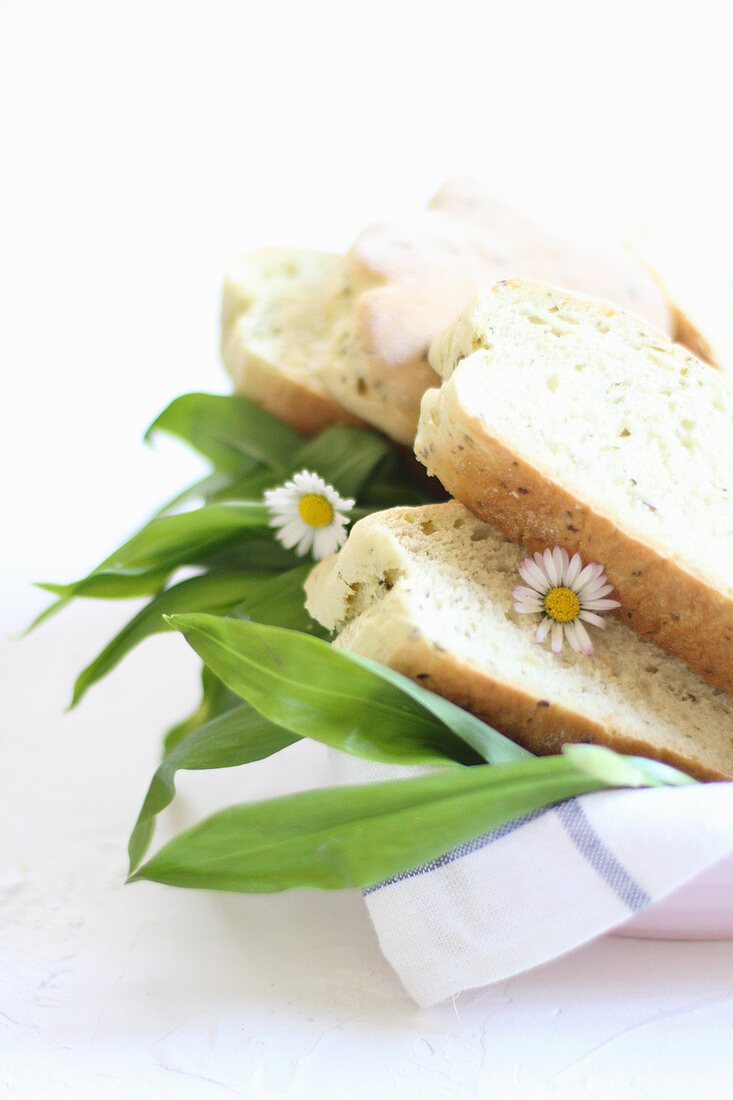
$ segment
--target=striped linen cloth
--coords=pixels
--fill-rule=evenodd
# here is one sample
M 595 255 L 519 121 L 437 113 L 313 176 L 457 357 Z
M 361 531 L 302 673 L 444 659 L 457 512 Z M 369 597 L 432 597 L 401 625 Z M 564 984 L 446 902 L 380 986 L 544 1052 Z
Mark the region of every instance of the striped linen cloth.
M 451 851 L 416 870 L 404 872 L 363 892 L 383 952 L 418 1005 L 427 1007 L 467 989 L 484 986 L 550 960 L 622 924 L 733 851 L 733 782 L 685 787 L 603 792 L 575 798 L 549 809 L 536 811 L 502 826 Z M 335 781 L 348 783 L 407 778 L 422 770 L 373 764 L 333 751 L 331 757 Z

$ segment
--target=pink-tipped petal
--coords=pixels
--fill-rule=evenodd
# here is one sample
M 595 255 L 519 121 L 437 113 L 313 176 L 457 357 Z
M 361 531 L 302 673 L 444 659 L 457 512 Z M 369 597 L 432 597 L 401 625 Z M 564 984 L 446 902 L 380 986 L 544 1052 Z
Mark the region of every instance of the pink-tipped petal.
M 552 622 L 548 617 L 544 617 L 536 633 L 535 639 L 537 643 L 542 643 L 550 630 Z
M 583 601 L 583 609 L 595 611 L 604 610 L 610 610 L 621 606 L 621 604 L 617 601 L 605 599 L 597 599 L 599 600 Z
M 576 631 L 577 620 L 576 622 L 575 620 L 564 624 L 564 631 L 565 637 L 572 649 L 576 652 L 581 652 L 581 645 L 579 637 Z
M 593 655 L 593 647 L 587 632 L 581 622 L 576 619 L 573 624 L 575 628 L 576 635 L 579 642 L 580 650 L 585 656 L 590 657 Z
M 553 652 L 557 654 L 561 652 L 563 644 L 563 639 L 564 633 L 562 624 L 554 622 L 551 628 L 551 648 Z
M 540 593 L 544 593 L 548 586 L 548 580 L 543 571 L 529 558 L 524 560 L 518 568 L 519 575 L 527 584 Z

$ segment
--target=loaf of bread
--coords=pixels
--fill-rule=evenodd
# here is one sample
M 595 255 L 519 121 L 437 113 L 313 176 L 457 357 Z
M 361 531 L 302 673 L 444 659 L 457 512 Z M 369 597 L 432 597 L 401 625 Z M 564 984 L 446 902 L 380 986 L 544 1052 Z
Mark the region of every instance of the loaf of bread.
M 609 617 L 605 631 L 592 628 L 595 655 L 589 659 L 566 646 L 559 655 L 535 641 L 535 617 L 514 612 L 512 595 L 524 551 L 456 502 L 413 508 L 395 508 L 358 521 L 340 552 L 314 567 L 306 584 L 308 611 L 326 627 L 340 631 L 334 645 L 379 661 L 466 708 L 537 754 L 555 753 L 565 741 L 594 741 L 624 752 L 647 755 L 675 765 L 700 778 L 733 779 L 733 698 L 703 681 L 685 665 Z
M 343 260 L 336 255 L 304 249 L 264 248 L 240 258 L 229 270 L 224 285 L 221 325 L 221 351 L 224 364 L 233 381 L 235 391 L 251 399 L 271 413 L 305 434 L 312 434 L 331 423 L 359 423 L 358 419 L 335 400 L 320 379 L 330 342 L 333 319 L 331 313 L 336 287 L 341 285 Z
M 502 278 L 520 275 L 607 298 L 667 331 L 670 319 L 661 292 L 643 266 L 620 248 L 602 252 L 560 239 L 497 198 L 486 184 L 461 179 L 443 187 L 424 213 L 368 227 L 344 257 L 301 250 L 267 249 L 241 258 L 228 275 L 224 291 L 222 355 L 237 391 L 257 401 L 300 431 L 312 431 L 333 420 L 364 420 L 402 444 L 413 445 L 422 393 L 439 382 L 427 359 L 430 341 L 484 286 Z
M 681 658 L 711 683 L 733 693 L 733 383 L 721 372 L 701 362 L 639 320 L 603 303 L 520 280 L 511 280 L 486 290 L 434 343 L 429 360 L 445 381 L 424 396 L 416 445 L 417 456 L 455 498 L 532 552 L 556 545 L 602 564 L 622 606 L 616 613 L 638 633 Z

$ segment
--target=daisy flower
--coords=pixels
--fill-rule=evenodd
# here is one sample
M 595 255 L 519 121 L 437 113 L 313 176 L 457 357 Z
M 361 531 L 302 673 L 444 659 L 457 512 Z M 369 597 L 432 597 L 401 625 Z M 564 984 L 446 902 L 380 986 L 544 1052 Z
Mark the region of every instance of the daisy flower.
M 576 552 L 571 559 L 563 548 L 555 547 L 552 551 L 548 549 L 524 560 L 517 570 L 526 584 L 517 586 L 512 591 L 515 611 L 522 614 L 541 613 L 543 617 L 536 634 L 536 642 L 541 643 L 550 632 L 552 652 L 559 653 L 566 637 L 573 650 L 592 657 L 593 649 L 583 621 L 604 629 L 606 621 L 597 613 L 621 606 L 617 601 L 605 598 L 612 590 L 600 564 L 592 563 L 584 567 L 580 557 Z
M 341 498 L 337 491 L 316 474 L 304 469 L 283 485 L 265 492 L 264 500 L 272 516 L 268 525 L 276 529 L 276 537 L 287 549 L 295 547 L 298 555 L 303 557 L 311 548 L 314 559 L 319 560 L 336 551 L 346 540 L 346 525 L 349 521 L 348 513 L 354 506 L 355 500 Z

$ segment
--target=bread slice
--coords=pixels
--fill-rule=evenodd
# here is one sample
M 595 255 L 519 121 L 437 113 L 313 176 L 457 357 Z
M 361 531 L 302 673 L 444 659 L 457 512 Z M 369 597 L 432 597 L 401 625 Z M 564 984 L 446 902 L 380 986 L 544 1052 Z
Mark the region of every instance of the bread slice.
M 239 258 L 227 274 L 223 291 L 221 348 L 224 364 L 234 383 L 235 391 L 250 398 L 303 434 L 312 434 L 333 422 L 356 424 L 361 422 L 334 398 L 320 380 L 332 325 L 329 308 L 336 285 L 342 278 L 343 259 L 333 254 L 303 249 L 266 248 Z
M 621 249 L 593 250 L 559 238 L 500 199 L 489 185 L 476 180 L 456 180 L 444 186 L 424 213 L 372 225 L 361 234 L 345 257 L 343 293 L 353 305 L 337 316 L 329 355 L 320 377 L 337 401 L 399 442 L 413 446 L 423 392 L 438 382 L 427 358 L 430 341 L 486 285 L 503 278 L 521 276 L 604 297 L 669 332 L 670 319 L 661 293 L 642 265 Z
M 646 231 L 638 231 L 629 243 L 633 254 L 645 264 L 663 292 L 672 316 L 675 338 L 692 350 L 694 354 L 733 376 L 733 281 L 729 274 L 716 270 L 713 263 L 705 263 L 699 257 L 689 253 L 677 241 L 673 243 L 663 234 L 647 227 Z
M 512 590 L 524 552 L 457 502 L 413 508 L 395 508 L 358 521 L 340 552 L 316 566 L 306 582 L 308 611 L 328 628 L 341 631 L 333 644 L 383 663 L 466 708 L 535 753 L 556 753 L 564 742 L 593 741 L 628 753 L 643 754 L 676 765 L 701 778 L 733 779 L 733 698 L 703 681 L 682 662 L 635 635 L 620 622 L 608 617 L 605 631 L 592 628 L 595 657 L 587 658 L 565 646 L 558 656 L 533 640 L 538 622 L 513 610 Z
M 226 277 L 222 314 L 222 357 L 238 392 L 249 397 L 302 432 L 311 433 L 332 422 L 368 422 L 403 444 L 413 446 L 422 393 L 439 382 L 426 357 L 431 339 L 470 302 L 481 287 L 505 276 L 524 275 L 606 297 L 664 328 L 670 322 L 662 294 L 643 266 L 619 249 L 603 254 L 560 240 L 498 198 L 486 184 L 461 180 L 445 185 L 424 213 L 372 225 L 361 233 L 345 257 L 309 250 L 269 248 L 239 258 Z
M 430 360 L 445 382 L 424 396 L 415 453 L 451 494 L 532 552 L 556 545 L 602 563 L 622 605 L 617 614 L 636 631 L 682 659 L 710 682 L 733 693 L 733 384 L 723 373 L 697 360 L 637 319 L 608 305 L 521 280 L 511 280 L 488 289 L 433 345 Z

